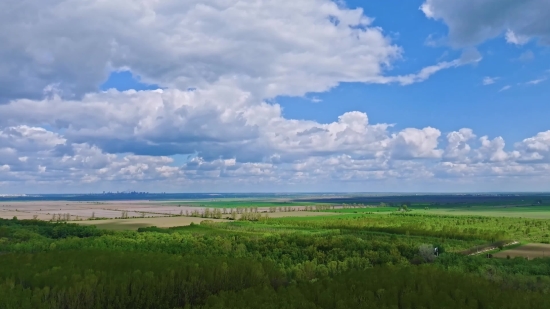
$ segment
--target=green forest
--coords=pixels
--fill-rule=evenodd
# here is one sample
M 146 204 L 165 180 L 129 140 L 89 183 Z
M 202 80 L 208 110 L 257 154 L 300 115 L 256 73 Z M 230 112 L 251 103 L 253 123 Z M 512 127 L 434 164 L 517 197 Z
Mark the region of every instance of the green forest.
M 487 258 L 485 254 L 469 256 L 462 253 L 470 248 L 498 241 L 548 242 L 550 220 L 417 214 L 413 213 L 380 214 L 372 213 L 345 214 L 328 217 L 298 217 L 216 223 L 206 220 L 199 224 L 165 229 L 153 227 L 141 228 L 136 231 L 112 231 L 74 224 L 32 220 L 0 219 L 0 309 L 45 308 L 273 308 L 485 308 L 550 308 L 550 259 L 509 258 L 505 259 Z

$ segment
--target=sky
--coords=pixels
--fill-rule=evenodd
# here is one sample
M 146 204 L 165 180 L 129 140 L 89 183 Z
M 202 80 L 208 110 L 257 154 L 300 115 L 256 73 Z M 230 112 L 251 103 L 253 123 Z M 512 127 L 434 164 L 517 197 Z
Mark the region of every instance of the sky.
M 3 0 L 0 7 L 0 193 L 82 193 L 131 190 L 155 192 L 511 192 L 550 191 L 550 2 L 546 0 L 387 0 L 383 1 L 277 0 L 59 0 L 33 1 Z

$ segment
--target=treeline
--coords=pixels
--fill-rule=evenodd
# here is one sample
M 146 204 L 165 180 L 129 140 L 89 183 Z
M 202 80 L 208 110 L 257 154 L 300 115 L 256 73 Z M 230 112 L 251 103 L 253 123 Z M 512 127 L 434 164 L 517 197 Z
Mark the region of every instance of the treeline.
M 16 219 L 8 220 L 0 218 L 0 239 L 4 238 L 13 240 L 26 241 L 37 236 L 41 236 L 53 239 L 57 239 L 71 237 L 76 237 L 80 238 L 98 236 L 109 234 L 111 233 L 107 231 L 98 229 L 94 226 L 87 226 L 63 223 L 54 223 L 38 220 L 18 220 Z

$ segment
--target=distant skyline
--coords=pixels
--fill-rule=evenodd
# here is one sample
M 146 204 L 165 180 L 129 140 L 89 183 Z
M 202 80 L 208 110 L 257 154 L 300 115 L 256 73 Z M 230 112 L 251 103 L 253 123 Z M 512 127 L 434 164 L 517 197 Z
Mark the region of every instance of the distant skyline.
M 550 2 L 546 0 L 507 1 L 493 0 L 332 1 L 328 0 L 202 0 L 30 1 L 5 0 L 0 6 L 5 15 L 0 21 L 0 139 L 0 194 L 77 193 L 130 190 L 156 192 L 400 192 L 404 193 L 517 192 L 550 192 Z

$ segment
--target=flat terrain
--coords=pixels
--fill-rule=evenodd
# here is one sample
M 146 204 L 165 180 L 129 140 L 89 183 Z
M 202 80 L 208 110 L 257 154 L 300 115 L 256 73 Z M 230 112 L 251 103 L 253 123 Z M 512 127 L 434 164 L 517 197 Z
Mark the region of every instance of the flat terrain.
M 539 244 L 533 243 L 518 247 L 508 250 L 501 251 L 497 253 L 493 254 L 493 257 L 502 258 L 507 258 L 509 255 L 511 258 L 520 257 L 524 257 L 530 259 L 537 258 L 550 257 L 550 244 Z
M 241 199 L 237 200 L 229 199 L 213 199 L 215 200 L 191 201 L 159 201 L 158 204 L 170 206 L 204 207 L 219 208 L 232 208 L 243 207 L 241 208 L 256 207 L 264 208 L 273 207 L 301 207 L 319 205 L 323 203 L 303 202 L 292 201 L 283 199 L 278 200 L 254 199 Z
M 177 207 L 173 207 L 170 209 L 159 207 L 158 210 L 149 208 L 155 203 L 144 201 L 124 201 L 102 202 L 85 202 L 63 201 L 26 201 L 24 202 L 4 202 L 0 204 L 0 218 L 11 219 L 14 215 L 21 219 L 31 219 L 36 215 L 41 220 L 52 220 L 54 215 L 60 215 L 70 214 L 71 220 L 85 220 L 93 217 L 98 218 L 116 218 L 122 216 L 122 211 L 126 211 L 129 217 L 154 217 L 179 213 L 183 211 Z
M 211 219 L 192 217 L 158 217 L 154 218 L 143 218 L 121 219 L 93 220 L 71 222 L 83 225 L 94 225 L 101 229 L 118 230 L 136 230 L 141 227 L 145 227 L 154 226 L 164 228 L 179 226 L 186 226 L 192 223 L 198 224 L 205 220 L 211 220 L 215 222 L 223 222 L 228 220 Z
M 85 225 L 94 225 L 101 229 L 120 230 L 136 230 L 141 227 L 145 227 L 154 226 L 164 228 L 179 226 L 186 226 L 192 223 L 198 224 L 205 220 L 211 220 L 215 222 L 226 222 L 230 220 L 218 219 L 178 216 L 176 217 L 161 217 L 141 218 L 119 219 L 92 220 L 78 221 L 70 222 Z M 269 218 L 300 217 L 325 216 L 330 216 L 337 215 L 334 213 L 304 212 L 277 212 L 268 214 Z
M 443 215 L 477 216 L 503 217 L 518 218 L 546 219 L 550 219 L 550 206 L 501 206 L 503 207 L 495 206 L 473 206 L 473 207 L 439 208 L 435 208 L 426 210 L 422 209 L 415 209 L 413 213 L 421 213 Z
M 218 201 L 208 202 L 173 202 L 153 201 L 116 201 L 94 202 L 56 201 L 35 201 L 13 202 L 4 202 L 0 204 L 0 218 L 9 219 L 15 216 L 21 219 L 31 219 L 36 215 L 39 220 L 51 220 L 54 215 L 64 214 L 70 214 L 71 220 L 86 220 L 92 218 L 98 218 L 113 219 L 122 217 L 122 211 L 126 212 L 128 217 L 153 217 L 179 215 L 185 215 L 195 211 L 203 212 L 205 208 L 211 208 L 230 209 L 242 208 L 257 207 L 259 212 L 269 212 L 271 208 L 275 207 L 277 212 L 286 213 L 283 208 L 291 208 L 295 210 L 304 210 L 306 206 L 311 206 L 310 203 L 269 202 L 261 201 L 256 202 L 250 201 L 232 201 L 222 202 Z M 293 211 L 292 214 L 298 213 L 298 211 Z
M 309 217 L 333 216 L 338 215 L 338 213 L 326 212 L 313 212 L 299 211 L 296 211 L 292 212 L 282 212 L 268 213 L 269 218 L 279 218 L 294 217 L 298 218 Z
M 384 207 L 334 204 L 319 202 L 304 202 L 281 199 L 209 199 L 205 200 L 177 201 L 124 200 L 116 201 L 4 201 L 0 203 L 0 218 L 10 219 L 14 217 L 21 219 L 58 220 L 60 215 L 65 219 L 68 213 L 71 221 L 81 224 L 92 225 L 107 229 L 136 229 L 140 227 L 154 226 L 161 227 L 184 226 L 193 223 L 199 223 L 210 218 L 191 217 L 193 212 L 204 213 L 206 208 L 211 210 L 218 209 L 222 212 L 222 218 L 230 217 L 231 210 L 255 207 L 263 216 L 267 214 L 270 218 L 288 218 L 287 220 L 303 220 L 307 221 L 324 220 L 323 216 L 330 216 L 335 219 L 357 216 L 372 216 L 386 220 L 385 216 L 396 212 L 398 206 Z M 534 219 L 550 219 L 550 206 L 546 205 L 533 206 L 517 205 L 486 205 L 482 206 L 462 205 L 437 206 L 425 204 L 413 204 L 410 208 L 412 214 L 467 216 L 477 216 Z M 535 233 L 522 230 L 525 235 L 530 233 L 540 238 L 528 240 L 530 242 L 547 241 L 541 236 L 548 234 L 543 231 Z M 315 209 L 315 206 L 331 206 L 322 212 L 310 211 L 303 211 L 307 209 Z M 125 215 L 129 219 L 119 219 Z M 295 211 L 284 211 L 291 209 Z
M 331 212 L 345 214 L 351 214 L 358 213 L 356 214 L 369 213 L 386 213 L 395 212 L 397 208 L 398 207 L 365 207 L 361 208 L 341 208 L 326 210 L 326 212 Z

